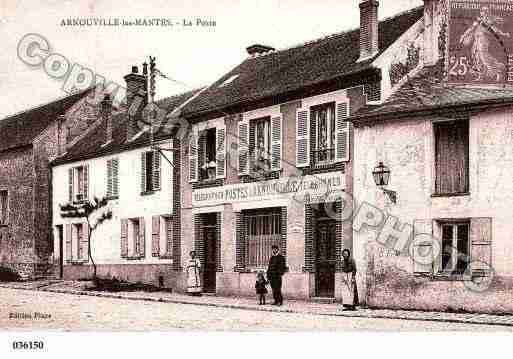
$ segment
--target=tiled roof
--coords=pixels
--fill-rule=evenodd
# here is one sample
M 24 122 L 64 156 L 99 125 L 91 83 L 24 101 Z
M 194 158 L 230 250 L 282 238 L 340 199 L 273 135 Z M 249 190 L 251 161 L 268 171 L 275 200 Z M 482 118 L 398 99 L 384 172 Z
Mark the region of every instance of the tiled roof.
M 368 106 L 361 109 L 351 118 L 356 125 L 379 120 L 384 120 L 390 118 L 403 116 L 415 112 L 420 112 L 455 106 L 487 104 L 497 104 L 513 102 L 513 89 L 500 89 L 454 86 L 447 85 L 440 80 L 441 76 L 441 65 L 439 64 L 434 66 L 426 67 L 407 81 L 388 99 L 383 104 L 375 106 Z
M 361 30 L 357 29 L 336 34 L 291 48 L 268 53 L 257 57 L 247 59 L 212 85 L 200 96 L 187 105 L 182 113 L 187 117 L 202 113 L 223 109 L 235 105 L 249 103 L 292 91 L 296 91 L 308 86 L 316 85 L 370 68 L 372 60 L 357 62 L 359 55 L 359 39 Z M 418 7 L 379 22 L 379 44 L 380 52 L 384 51 L 423 16 L 423 7 Z M 219 86 L 237 74 L 238 75 L 232 82 L 224 86 Z
M 54 101 L 50 103 L 40 106 L 31 109 L 0 120 L 0 151 L 4 151 L 13 148 L 28 145 L 50 125 L 53 121 L 57 120 L 58 116 L 63 114 L 86 95 L 90 91 L 86 90 Z
M 106 145 L 106 123 L 104 120 L 89 132 L 89 133 L 79 140 L 62 156 L 53 161 L 53 165 L 80 160 L 116 153 L 121 151 L 139 147 L 149 143 L 149 133 L 145 132 L 133 140 L 127 143 L 127 114 L 125 111 L 112 116 L 113 126 L 112 141 Z M 193 90 L 188 92 L 163 99 L 157 101 L 157 105 L 168 113 L 174 110 L 201 90 Z M 169 138 L 172 133 L 165 131 L 155 133 L 155 139 Z

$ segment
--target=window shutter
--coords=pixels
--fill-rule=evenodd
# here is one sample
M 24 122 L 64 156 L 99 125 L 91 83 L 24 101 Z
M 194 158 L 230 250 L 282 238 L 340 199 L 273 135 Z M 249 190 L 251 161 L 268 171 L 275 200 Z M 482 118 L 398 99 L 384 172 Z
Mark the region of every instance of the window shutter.
M 151 189 L 155 190 L 153 191 L 160 190 L 161 186 L 161 156 L 160 152 L 156 150 L 156 151 L 153 152 L 153 179 L 152 177 L 153 183 L 153 188 Z
M 109 197 L 109 198 L 113 196 L 113 160 L 107 160 L 107 197 Z
M 90 197 L 88 195 L 89 193 L 89 173 L 88 168 L 89 170 L 89 165 L 84 165 L 83 168 L 83 192 L 84 200 L 86 200 Z
M 145 224 L 144 217 L 140 217 L 139 220 L 139 239 L 140 243 L 139 248 L 140 249 L 139 256 L 143 258 L 145 257 Z
M 296 112 L 296 167 L 305 167 L 309 166 L 310 162 L 310 133 L 309 117 L 310 117 L 308 109 L 298 109 Z
M 145 193 L 147 188 L 146 177 L 146 166 L 147 168 L 146 159 L 146 154 L 147 153 L 143 152 L 141 154 L 141 193 Z
M 189 182 L 197 182 L 198 180 L 198 136 L 193 134 L 190 138 L 189 147 Z
M 473 276 L 486 276 L 490 274 L 490 268 L 492 268 L 492 218 L 472 218 L 471 221 L 470 235 L 471 243 L 471 268 Z
M 346 121 L 349 115 L 348 103 L 336 103 L 336 117 L 335 124 L 336 122 L 335 149 L 335 156 L 337 162 L 349 162 L 349 147 L 350 143 L 349 139 L 350 133 L 350 122 Z
M 112 162 L 112 196 L 114 197 L 118 197 L 119 195 L 119 159 L 113 159 Z
M 414 220 L 414 241 L 412 244 L 413 269 L 414 273 L 430 274 L 433 273 L 433 263 L 434 259 L 433 252 L 433 227 L 432 220 Z
M 282 116 L 279 116 L 271 118 L 271 170 L 280 170 L 282 166 L 281 167 L 282 151 Z
M 222 127 L 216 129 L 216 178 L 226 178 L 226 128 Z
M 89 228 L 87 224 L 88 223 L 83 223 L 82 226 L 82 240 L 80 244 L 82 247 L 82 252 L 83 258 L 81 258 L 87 262 L 89 261 L 89 251 L 88 253 L 89 247 Z
M 152 256 L 155 257 L 159 257 L 160 253 L 160 216 L 153 216 L 152 219 Z
M 72 203 L 74 202 L 73 196 L 73 192 L 74 178 L 73 179 L 74 169 L 72 168 L 71 167 L 68 171 L 68 175 L 69 193 L 69 202 Z
M 249 124 L 243 120 L 238 123 L 238 165 L 239 175 L 249 175 Z
M 70 224 L 66 224 L 66 233 L 65 252 L 66 258 L 64 259 L 71 261 L 72 259 L 72 225 Z
M 128 219 L 121 219 L 121 257 L 124 258 L 128 257 Z
M 166 218 L 166 250 L 165 252 L 167 256 L 171 256 L 173 252 L 173 223 L 171 218 Z

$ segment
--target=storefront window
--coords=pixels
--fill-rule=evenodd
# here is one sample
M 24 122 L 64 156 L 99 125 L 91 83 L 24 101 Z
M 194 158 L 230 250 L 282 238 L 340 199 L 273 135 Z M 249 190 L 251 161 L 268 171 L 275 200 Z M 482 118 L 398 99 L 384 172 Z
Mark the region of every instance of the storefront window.
M 272 209 L 255 211 L 248 211 L 244 214 L 247 238 L 247 246 L 246 250 L 247 266 L 252 267 L 267 267 L 271 253 L 271 248 L 274 244 L 280 246 L 282 237 L 281 211 Z

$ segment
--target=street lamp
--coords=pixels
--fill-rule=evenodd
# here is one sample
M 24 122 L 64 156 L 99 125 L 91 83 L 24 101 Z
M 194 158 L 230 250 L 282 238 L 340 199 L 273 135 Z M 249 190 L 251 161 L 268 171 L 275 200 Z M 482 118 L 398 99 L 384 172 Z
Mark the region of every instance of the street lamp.
M 391 202 L 395 204 L 397 200 L 397 192 L 383 188 L 388 185 L 390 178 L 390 169 L 381 162 L 377 165 L 372 173 L 374 180 L 375 184 L 387 195 Z

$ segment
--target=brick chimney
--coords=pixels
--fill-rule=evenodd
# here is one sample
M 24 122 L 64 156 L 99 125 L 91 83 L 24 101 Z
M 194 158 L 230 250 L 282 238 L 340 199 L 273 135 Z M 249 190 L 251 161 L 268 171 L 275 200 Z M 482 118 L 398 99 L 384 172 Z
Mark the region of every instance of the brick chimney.
M 371 58 L 376 55 L 379 51 L 378 19 L 378 14 L 379 2 L 376 0 L 361 0 L 359 5 L 360 11 L 360 57 L 358 61 L 362 61 Z
M 106 125 L 106 134 L 105 143 L 108 143 L 112 141 L 112 131 L 113 127 L 112 118 L 112 102 L 111 98 L 109 94 L 106 94 L 103 99 L 100 105 L 100 114 L 101 116 L 103 121 L 105 121 Z
M 247 53 L 252 57 L 255 57 L 266 53 L 275 50 L 274 48 L 269 46 L 259 44 L 255 44 L 246 48 Z
M 126 84 L 126 95 L 128 112 L 127 135 L 127 140 L 131 140 L 138 131 L 136 123 L 141 117 L 142 111 L 148 103 L 148 93 L 147 76 L 138 74 L 138 66 L 132 66 L 132 72 L 124 77 Z
M 60 115 L 58 116 L 57 125 L 58 126 L 57 133 L 57 155 L 59 156 L 63 155 L 66 151 L 67 139 L 67 135 L 64 130 L 65 126 L 66 119 L 65 115 Z

